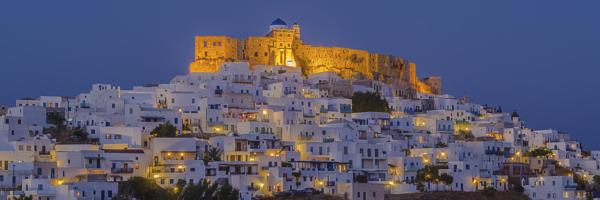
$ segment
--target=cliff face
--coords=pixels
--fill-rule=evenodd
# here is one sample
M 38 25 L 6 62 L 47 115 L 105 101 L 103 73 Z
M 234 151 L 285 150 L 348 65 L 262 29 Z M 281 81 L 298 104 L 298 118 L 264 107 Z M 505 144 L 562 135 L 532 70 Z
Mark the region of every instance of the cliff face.
M 216 72 L 224 62 L 233 61 L 244 61 L 249 62 L 250 66 L 257 65 L 282 65 L 302 68 L 304 75 L 326 72 L 335 72 L 345 79 L 358 78 L 363 78 L 404 85 L 414 90 L 422 93 L 437 94 L 441 93 L 441 83 L 439 78 L 429 81 L 419 80 L 416 75 L 416 65 L 399 57 L 374 53 L 362 50 L 340 47 L 315 46 L 304 44 L 300 37 L 300 28 L 297 24 L 290 28 L 280 28 L 272 29 L 269 34 L 263 37 L 252 36 L 245 39 L 238 39 L 225 36 L 196 36 L 195 60 L 190 65 L 190 72 Z

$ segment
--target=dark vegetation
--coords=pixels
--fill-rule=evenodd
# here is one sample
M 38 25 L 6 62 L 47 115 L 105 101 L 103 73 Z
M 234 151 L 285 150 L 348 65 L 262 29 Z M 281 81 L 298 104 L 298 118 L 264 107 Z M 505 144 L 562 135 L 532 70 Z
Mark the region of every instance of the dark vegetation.
M 151 131 L 151 135 L 155 136 L 156 137 L 177 137 L 177 128 L 168 122 L 163 124 L 162 124 L 157 127 Z
M 380 95 L 376 93 L 372 93 L 370 92 L 364 93 L 358 92 L 353 94 L 352 98 L 352 112 L 389 112 L 390 110 L 388 103 L 385 99 L 382 99 Z
M 207 181 L 202 181 L 196 184 L 187 184 L 183 182 L 178 182 L 176 186 L 168 189 L 162 188 L 156 184 L 154 180 L 141 177 L 133 177 L 127 181 L 121 182 L 119 184 L 119 194 L 113 200 L 127 200 L 135 198 L 141 200 L 164 200 L 168 199 L 181 200 L 196 200 L 200 199 L 207 200 L 224 200 L 239 199 L 239 191 L 226 182 L 220 184 L 212 183 L 212 184 Z
M 44 128 L 44 133 L 49 134 L 51 138 L 56 139 L 57 143 L 62 144 L 80 144 L 93 143 L 88 139 L 87 134 L 84 129 L 78 128 L 73 128 L 66 126 L 65 122 L 66 122 L 65 118 L 57 114 L 49 114 L 47 117 L 47 122 L 53 126 L 49 128 Z
M 427 192 L 417 193 L 403 194 L 385 195 L 385 200 L 530 200 L 527 196 L 521 193 L 515 192 L 503 192 L 492 190 L 482 190 L 484 191 L 470 192 L 449 191 L 437 192 Z

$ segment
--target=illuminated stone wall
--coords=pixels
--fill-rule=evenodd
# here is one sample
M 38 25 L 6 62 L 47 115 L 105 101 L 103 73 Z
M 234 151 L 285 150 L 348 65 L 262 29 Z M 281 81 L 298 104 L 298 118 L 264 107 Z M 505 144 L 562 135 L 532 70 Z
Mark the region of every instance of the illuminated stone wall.
M 436 94 L 441 92 L 441 83 L 439 77 L 426 82 L 418 79 L 416 75 L 416 67 L 414 63 L 408 62 L 399 57 L 374 53 L 362 50 L 339 47 L 331 47 L 308 45 L 304 44 L 300 37 L 300 25 L 294 24 L 292 28 L 278 28 L 271 31 L 265 37 L 251 36 L 245 39 L 237 39 L 224 36 L 196 36 L 195 60 L 190 65 L 190 72 L 216 72 L 223 62 L 234 61 L 248 61 L 250 66 L 259 65 L 282 65 L 296 67 L 301 67 L 305 75 L 329 71 L 338 73 L 342 77 L 346 79 L 362 77 L 392 83 L 407 85 L 419 92 Z

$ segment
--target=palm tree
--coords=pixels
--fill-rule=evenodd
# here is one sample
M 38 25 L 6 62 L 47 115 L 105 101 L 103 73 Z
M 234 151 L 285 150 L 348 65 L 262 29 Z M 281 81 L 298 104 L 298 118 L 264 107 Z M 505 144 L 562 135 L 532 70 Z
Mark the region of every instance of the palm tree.
M 204 153 L 203 161 L 204 160 L 207 165 L 208 162 L 217 161 L 221 161 L 221 151 L 218 149 L 214 147 L 213 147 Z
M 440 181 L 445 184 L 445 185 L 450 186 L 450 187 L 452 191 L 452 185 L 451 185 L 453 182 L 453 177 L 450 175 L 446 173 L 444 173 L 440 175 Z
M 14 200 L 33 200 L 33 198 L 30 194 L 30 196 L 26 196 L 22 195 L 18 197 Z

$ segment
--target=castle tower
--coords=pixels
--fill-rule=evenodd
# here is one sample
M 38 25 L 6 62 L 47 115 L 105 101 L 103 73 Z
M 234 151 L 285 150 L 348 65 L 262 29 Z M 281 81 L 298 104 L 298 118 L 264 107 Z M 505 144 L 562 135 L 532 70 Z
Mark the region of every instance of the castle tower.
M 416 64 L 413 62 L 409 61 L 407 69 L 408 71 L 408 73 L 406 73 L 408 76 L 408 82 L 411 88 L 417 88 L 417 84 L 416 69 Z
M 287 29 L 288 27 L 287 23 L 280 18 L 278 18 L 274 20 L 269 27 L 269 31 L 271 31 L 279 29 Z
M 300 25 L 298 23 L 294 23 L 293 26 L 294 35 L 296 40 L 300 40 L 301 36 Z

